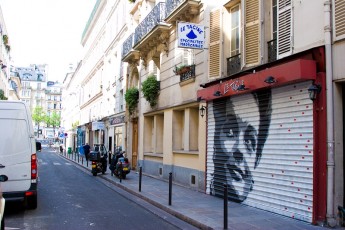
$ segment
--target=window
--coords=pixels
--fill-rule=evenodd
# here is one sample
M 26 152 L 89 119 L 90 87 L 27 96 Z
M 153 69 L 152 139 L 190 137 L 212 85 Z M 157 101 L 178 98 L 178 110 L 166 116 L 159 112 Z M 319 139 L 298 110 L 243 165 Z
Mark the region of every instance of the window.
M 231 17 L 231 24 L 230 48 L 231 56 L 234 56 L 240 53 L 240 6 L 238 5 L 230 9 Z
M 120 94 L 119 103 L 120 111 L 118 112 L 122 112 L 124 109 L 124 105 L 123 107 L 124 101 L 124 97 L 123 90 L 120 90 Z
M 272 27 L 273 39 L 276 40 L 277 38 L 277 0 L 272 0 L 272 13 L 273 11 L 272 18 L 272 23 L 273 29 Z
M 146 116 L 144 119 L 144 153 L 161 154 L 163 153 L 163 144 L 164 136 L 163 132 L 164 128 L 164 115 L 162 114 L 157 114 L 159 115 L 150 116 Z
M 173 114 L 173 151 L 198 151 L 198 135 L 194 135 L 198 133 L 199 117 L 199 113 L 198 108 L 186 108 L 182 110 L 175 110 Z

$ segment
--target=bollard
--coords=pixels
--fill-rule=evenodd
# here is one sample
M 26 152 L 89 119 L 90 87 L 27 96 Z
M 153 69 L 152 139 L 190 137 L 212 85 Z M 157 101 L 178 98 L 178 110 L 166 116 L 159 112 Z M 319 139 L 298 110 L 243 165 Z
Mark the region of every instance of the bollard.
M 141 188 L 142 176 L 142 167 L 140 167 L 139 174 L 139 192 L 141 192 Z
M 171 203 L 172 197 L 172 174 L 170 171 L 169 176 L 169 205 L 171 205 L 172 201 Z
M 228 229 L 228 187 L 227 183 L 224 183 L 224 229 Z

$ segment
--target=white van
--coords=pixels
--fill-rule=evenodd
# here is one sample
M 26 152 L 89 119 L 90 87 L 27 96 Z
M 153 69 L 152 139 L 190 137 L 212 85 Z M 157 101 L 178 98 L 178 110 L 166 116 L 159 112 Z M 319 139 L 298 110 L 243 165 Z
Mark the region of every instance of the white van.
M 0 100 L 0 125 L 2 132 L 0 139 L 0 175 L 5 175 L 8 177 L 8 181 L 1 183 L 1 188 L 6 202 L 11 201 L 22 201 L 25 206 L 30 209 L 35 209 L 37 206 L 37 184 L 38 178 L 37 165 L 36 146 L 32 121 L 31 114 L 29 109 L 24 102 L 18 101 L 12 101 Z

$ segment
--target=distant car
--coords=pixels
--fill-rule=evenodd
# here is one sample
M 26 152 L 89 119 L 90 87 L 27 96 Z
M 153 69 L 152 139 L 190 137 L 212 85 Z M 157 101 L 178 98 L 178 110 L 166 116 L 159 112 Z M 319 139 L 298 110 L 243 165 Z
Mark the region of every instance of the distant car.
M 41 152 L 42 148 L 41 142 L 37 141 L 36 142 L 36 151 Z

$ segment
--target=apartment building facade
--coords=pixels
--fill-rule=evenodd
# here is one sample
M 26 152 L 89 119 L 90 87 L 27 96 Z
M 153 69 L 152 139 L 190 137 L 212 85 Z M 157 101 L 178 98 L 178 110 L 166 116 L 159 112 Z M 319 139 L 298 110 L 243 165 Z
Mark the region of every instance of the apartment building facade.
M 90 143 L 103 142 L 113 151 L 114 144 L 123 146 L 135 168 L 141 167 L 143 172 L 162 179 L 168 179 L 171 174 L 175 182 L 222 198 L 226 187 L 230 200 L 315 224 L 326 221 L 330 226 L 336 225 L 337 205 L 344 206 L 343 109 L 337 111 L 333 108 L 343 108 L 342 96 L 343 66 L 343 1 L 308 0 L 241 0 L 206 1 L 190 0 L 165 1 L 139 0 L 121 7 L 119 1 L 107 2 L 99 1 L 83 40 L 87 53 L 74 77 L 80 100 L 80 124 L 76 135 Z M 143 83 L 152 76 L 159 82 L 159 92 L 156 104 L 152 105 L 143 92 Z M 134 111 L 125 110 L 124 97 L 126 90 L 138 88 L 138 103 Z M 116 19 L 111 20 L 114 12 L 120 12 L 124 20 L 116 24 L 118 33 L 110 33 Z M 189 68 L 182 72 L 183 66 Z
M 3 15 L 1 7 L 0 10 L 0 90 L 4 97 L 11 100 L 18 100 L 18 86 L 20 89 L 20 82 L 19 82 L 14 78 L 16 77 L 11 78 L 10 72 L 11 60 L 10 51 L 11 49 L 9 36 L 7 30 L 5 21 Z
M 66 109 L 63 116 L 65 120 L 66 114 L 73 114 L 70 119 L 66 117 L 65 124 L 73 135 L 68 137 L 73 139 L 68 141 L 67 145 L 73 145 L 78 148 L 86 143 L 92 145 L 96 143 L 105 144 L 108 150 L 114 152 L 116 147 L 120 147 L 125 150 L 126 131 L 125 126 L 125 109 L 124 96 L 126 84 L 125 68 L 121 60 L 121 46 L 124 35 L 128 29 L 129 13 L 128 15 L 130 2 L 117 0 L 109 1 L 98 0 L 96 3 L 84 30 L 81 42 L 83 46 L 84 54 L 83 60 L 79 63 L 74 73 L 65 78 L 64 86 L 66 91 L 64 97 L 73 99 L 71 103 L 73 104 L 72 109 Z M 72 110 L 77 107 L 81 113 Z M 77 127 L 75 131 L 75 124 Z

